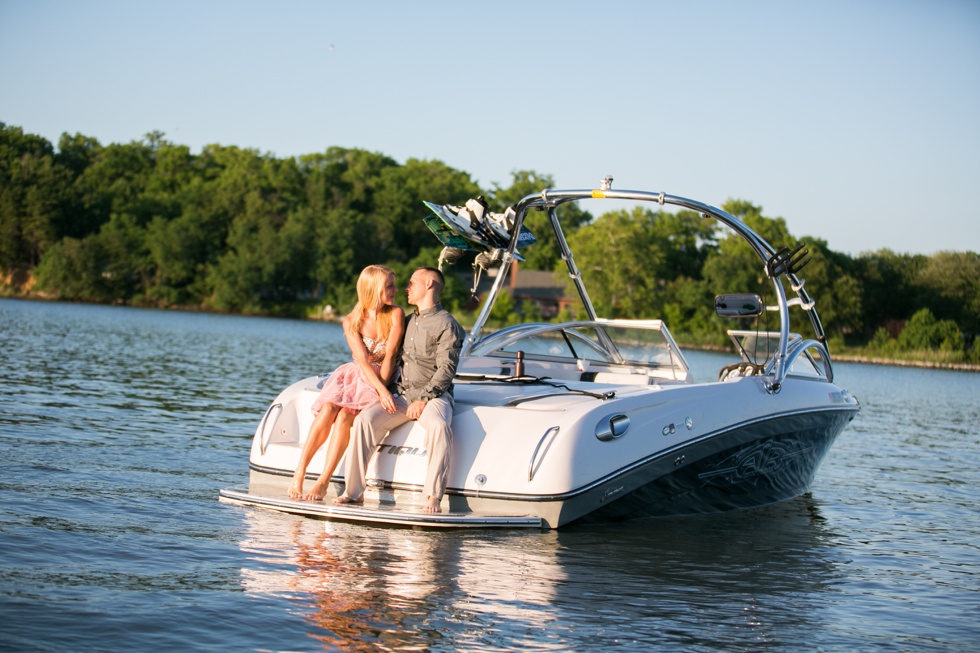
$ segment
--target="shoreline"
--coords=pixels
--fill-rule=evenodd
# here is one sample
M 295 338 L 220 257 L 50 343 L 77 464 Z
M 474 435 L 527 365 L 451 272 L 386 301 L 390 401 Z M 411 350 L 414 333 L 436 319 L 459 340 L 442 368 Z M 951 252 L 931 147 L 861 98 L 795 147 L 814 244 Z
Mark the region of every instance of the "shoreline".
M 42 296 L 38 293 L 11 294 L 0 291 L 0 298 L 14 300 L 69 303 L 127 307 L 157 310 L 196 313 L 211 313 L 219 315 L 239 315 L 247 317 L 268 317 L 286 319 L 294 319 L 333 323 L 339 323 L 343 316 L 335 314 L 328 316 L 321 314 L 310 314 L 289 316 L 266 314 L 252 314 L 232 313 L 209 310 L 194 306 L 159 306 L 117 303 L 83 302 L 55 299 Z M 950 363 L 852 355 L 831 353 L 832 362 L 850 362 L 874 365 L 957 371 L 980 373 L 980 364 L 962 363 Z M 682 349 L 705 351 L 726 351 L 725 347 L 696 345 L 677 342 Z M 463 328 L 468 330 L 471 325 Z
M 980 365 L 965 363 L 947 363 L 928 361 L 922 361 L 895 359 L 889 359 L 877 357 L 838 355 L 832 355 L 833 362 L 850 362 L 877 365 L 882 365 L 902 367 L 914 367 L 928 369 L 938 369 L 954 371 L 976 372 L 980 372 Z
M 927 369 L 940 369 L 953 371 L 980 372 L 980 364 L 962 363 L 951 363 L 931 361 L 923 361 L 904 359 L 894 359 L 879 357 L 842 354 L 835 354 L 831 352 L 831 363 L 846 362 L 885 366 L 912 367 Z M 692 345 L 678 342 L 679 346 L 684 349 L 703 351 L 730 351 L 721 347 Z

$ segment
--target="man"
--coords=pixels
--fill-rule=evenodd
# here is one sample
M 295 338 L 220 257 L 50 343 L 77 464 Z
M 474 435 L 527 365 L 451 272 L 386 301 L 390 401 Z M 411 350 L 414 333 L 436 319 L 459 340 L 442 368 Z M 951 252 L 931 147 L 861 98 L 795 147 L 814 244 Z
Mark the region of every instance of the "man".
M 345 471 L 345 492 L 333 502 L 339 504 L 360 502 L 365 488 L 367 463 L 381 440 L 392 430 L 408 421 L 417 420 L 426 430 L 425 446 L 428 456 L 427 470 L 423 493 L 426 498 L 424 512 L 441 513 L 441 500 L 445 490 L 452 442 L 453 380 L 459 359 L 464 333 L 462 326 L 439 304 L 445 281 L 442 273 L 435 268 L 423 267 L 414 271 L 406 289 L 408 302 L 417 308 L 408 319 L 401 354 L 402 368 L 393 407 L 386 408 L 378 404 L 364 410 L 355 419 L 346 456 Z

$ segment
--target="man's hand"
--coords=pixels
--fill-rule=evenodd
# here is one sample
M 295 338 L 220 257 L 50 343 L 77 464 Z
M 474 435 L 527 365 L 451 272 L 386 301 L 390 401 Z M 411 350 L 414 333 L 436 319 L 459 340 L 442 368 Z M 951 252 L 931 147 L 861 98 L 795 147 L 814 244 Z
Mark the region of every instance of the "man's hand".
M 416 420 L 420 417 L 427 403 L 426 401 L 416 400 L 409 405 L 406 411 L 406 415 L 409 419 Z

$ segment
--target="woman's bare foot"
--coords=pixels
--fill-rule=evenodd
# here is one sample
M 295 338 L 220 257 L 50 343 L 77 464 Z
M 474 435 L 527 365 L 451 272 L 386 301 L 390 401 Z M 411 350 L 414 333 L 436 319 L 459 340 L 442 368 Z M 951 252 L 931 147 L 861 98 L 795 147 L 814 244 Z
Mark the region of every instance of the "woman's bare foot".
M 341 495 L 333 500 L 333 504 L 337 505 L 352 504 L 358 504 L 363 503 L 363 500 L 354 500 L 346 495 Z
M 288 498 L 298 499 L 303 497 L 303 484 L 305 473 L 298 471 L 294 473 L 292 481 L 287 491 Z
M 441 513 L 441 504 L 440 500 L 430 496 L 427 500 L 426 504 L 424 508 L 424 512 L 429 513 Z
M 322 486 L 318 481 L 313 487 L 303 498 L 307 501 L 322 501 L 328 490 L 329 482 Z

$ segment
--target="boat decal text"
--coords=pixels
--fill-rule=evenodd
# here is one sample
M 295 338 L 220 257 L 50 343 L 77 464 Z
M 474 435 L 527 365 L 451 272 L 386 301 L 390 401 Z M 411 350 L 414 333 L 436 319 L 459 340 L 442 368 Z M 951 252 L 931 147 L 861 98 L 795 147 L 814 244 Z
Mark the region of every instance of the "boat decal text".
M 402 446 L 396 445 L 380 444 L 377 449 L 378 453 L 385 453 L 399 456 L 404 455 L 421 456 L 425 456 L 428 452 L 423 448 Z

